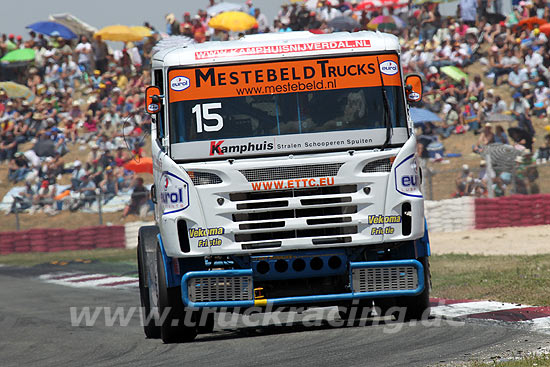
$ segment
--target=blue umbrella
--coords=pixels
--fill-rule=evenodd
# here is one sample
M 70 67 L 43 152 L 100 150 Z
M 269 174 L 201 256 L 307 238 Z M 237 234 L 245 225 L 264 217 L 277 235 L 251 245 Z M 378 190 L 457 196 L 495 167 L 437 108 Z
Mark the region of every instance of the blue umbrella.
M 26 27 L 38 33 L 44 34 L 50 36 L 60 37 L 64 39 L 73 39 L 77 38 L 77 35 L 64 25 L 55 22 L 47 21 L 42 21 L 44 22 L 39 22 L 31 24 Z
M 441 121 L 441 118 L 436 114 L 426 109 L 410 107 L 410 112 L 411 118 L 415 126 L 419 126 L 422 125 L 427 122 L 437 122 Z

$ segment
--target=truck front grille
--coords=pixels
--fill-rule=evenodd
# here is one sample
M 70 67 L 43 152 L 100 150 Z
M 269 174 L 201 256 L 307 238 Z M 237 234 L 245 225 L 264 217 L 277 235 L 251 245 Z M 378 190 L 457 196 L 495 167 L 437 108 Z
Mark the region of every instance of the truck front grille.
M 217 277 L 203 277 L 191 278 L 188 282 L 188 290 L 189 300 L 193 302 L 235 301 L 253 300 L 253 282 L 251 276 L 245 276 L 225 277 L 219 276 Z
M 230 200 L 236 203 L 236 212 L 232 214 L 232 220 L 239 224 L 239 229 L 235 234 L 235 241 L 243 243 L 243 248 L 255 248 L 250 242 L 267 241 L 301 238 L 311 238 L 313 244 L 343 243 L 352 241 L 350 235 L 358 233 L 358 227 L 352 220 L 352 215 L 357 213 L 357 205 L 352 205 L 352 194 L 358 191 L 356 185 L 337 186 L 269 191 L 230 193 Z M 300 228 L 296 228 L 296 223 L 300 223 Z M 321 242 L 317 237 L 324 237 Z
M 299 166 L 294 166 L 262 168 L 241 170 L 240 171 L 246 178 L 249 182 L 264 181 L 279 180 L 303 178 L 322 177 L 327 177 L 336 176 L 343 163 L 333 163 L 329 164 L 323 164 Z
M 352 270 L 353 292 L 359 292 L 395 291 L 398 290 L 415 290 L 418 286 L 418 278 L 417 269 L 413 266 L 398 266 L 394 267 L 383 267 L 361 268 L 355 268 Z

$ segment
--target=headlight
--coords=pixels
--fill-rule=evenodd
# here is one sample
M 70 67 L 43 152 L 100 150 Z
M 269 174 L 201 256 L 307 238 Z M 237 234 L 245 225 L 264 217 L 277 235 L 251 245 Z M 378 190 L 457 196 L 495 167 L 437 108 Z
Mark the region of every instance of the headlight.
M 201 185 L 205 185 L 218 184 L 222 183 L 222 179 L 218 176 L 215 174 L 209 172 L 191 171 L 187 171 L 187 173 L 190 177 L 192 181 L 195 186 Z
M 389 158 L 380 159 L 369 162 L 365 165 L 362 171 L 364 173 L 373 173 L 386 172 L 390 172 L 391 170 L 392 165 L 395 159 L 395 157 L 387 157 Z

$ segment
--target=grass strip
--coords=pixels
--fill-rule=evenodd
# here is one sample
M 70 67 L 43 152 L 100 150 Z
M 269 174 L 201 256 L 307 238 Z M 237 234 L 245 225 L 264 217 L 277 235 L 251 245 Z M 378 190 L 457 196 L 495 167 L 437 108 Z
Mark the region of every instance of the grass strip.
M 451 255 L 431 256 L 432 289 L 432 296 L 443 298 L 491 300 L 513 303 L 519 303 L 540 306 L 550 305 L 550 254 L 526 256 L 498 256 L 464 255 L 449 254 Z
M 472 362 L 469 366 L 476 367 L 496 367 L 494 366 L 503 367 L 521 367 L 546 366 L 550 366 L 550 354 L 541 354 L 539 355 L 529 355 L 506 360 L 495 360 L 491 362 Z
M 58 252 L 44 253 L 37 252 L 31 253 L 16 253 L 0 256 L 0 264 L 15 266 L 22 266 L 26 267 L 46 263 L 54 263 L 63 265 L 63 262 L 68 262 L 75 261 L 85 263 L 91 261 L 111 262 L 113 263 L 117 262 L 136 263 L 136 249 L 94 249 L 92 250 L 62 251 Z

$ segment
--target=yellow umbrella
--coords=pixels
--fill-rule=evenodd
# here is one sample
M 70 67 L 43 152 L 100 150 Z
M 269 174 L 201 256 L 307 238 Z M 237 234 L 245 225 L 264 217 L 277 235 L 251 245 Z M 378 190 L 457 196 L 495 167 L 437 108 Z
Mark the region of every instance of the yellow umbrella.
M 138 28 L 146 28 L 144 27 L 130 27 L 122 25 L 112 25 L 103 28 L 96 32 L 93 36 L 97 38 L 99 35 L 104 40 L 116 41 L 129 42 L 134 42 L 142 40 L 142 39 L 147 36 L 151 33 L 145 35 L 141 29 L 135 29 Z
M 0 89 L 5 91 L 6 95 L 10 98 L 24 98 L 30 101 L 34 99 L 34 95 L 31 90 L 27 87 L 23 85 L 13 82 L 10 81 L 6 82 L 0 82 Z
M 245 31 L 257 26 L 257 22 L 255 18 L 246 13 L 242 12 L 231 11 L 221 13 L 212 18 L 209 22 L 209 26 L 215 29 L 228 31 L 232 31 L 236 32 Z
M 144 26 L 134 26 L 130 27 L 131 31 L 138 35 L 142 35 L 143 36 L 142 38 L 148 37 L 152 35 L 152 33 L 150 29 Z

